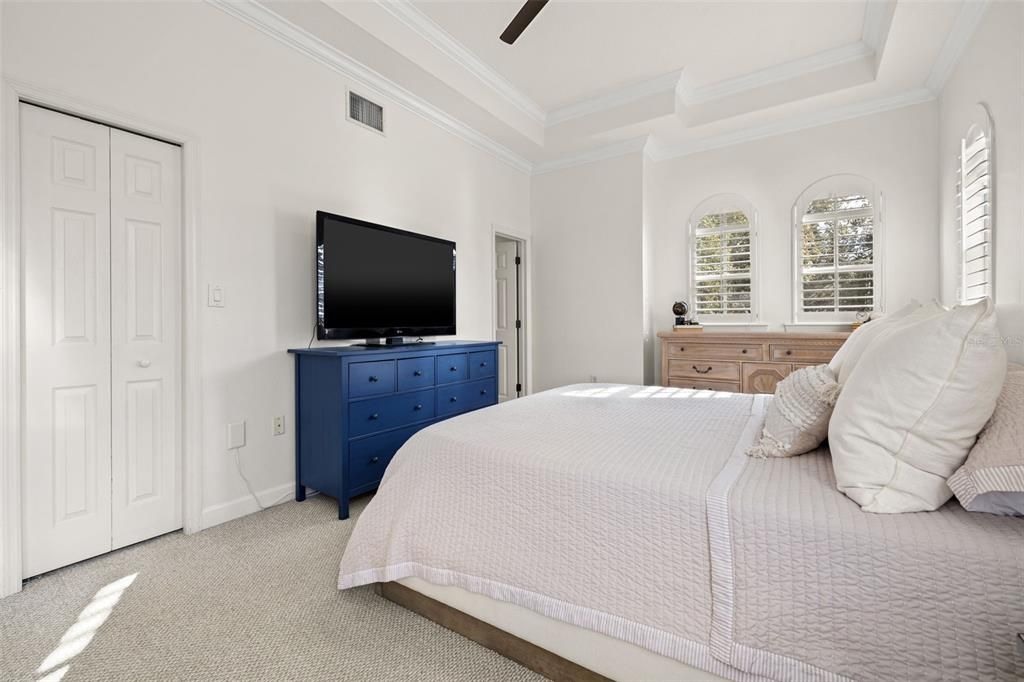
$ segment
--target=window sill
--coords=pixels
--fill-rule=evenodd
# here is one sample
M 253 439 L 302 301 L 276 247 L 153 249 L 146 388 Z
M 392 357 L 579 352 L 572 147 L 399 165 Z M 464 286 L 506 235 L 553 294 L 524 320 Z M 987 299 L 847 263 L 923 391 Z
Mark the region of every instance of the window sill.
M 848 321 L 841 321 L 833 322 L 823 321 L 821 322 L 804 322 L 786 323 L 782 326 L 788 331 L 791 329 L 796 330 L 804 330 L 816 328 L 826 331 L 834 331 L 847 332 L 852 331 L 852 323 Z
M 741 322 L 737 321 L 733 322 L 724 322 L 713 321 L 709 322 L 700 322 L 701 326 L 706 327 L 740 327 L 763 328 L 767 329 L 770 325 L 766 323 L 754 322 Z

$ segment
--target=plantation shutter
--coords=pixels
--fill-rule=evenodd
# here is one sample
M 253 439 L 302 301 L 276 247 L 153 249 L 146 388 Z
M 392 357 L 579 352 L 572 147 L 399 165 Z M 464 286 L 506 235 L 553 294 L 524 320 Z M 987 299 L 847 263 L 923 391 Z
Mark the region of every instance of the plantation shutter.
M 874 247 L 874 210 L 869 199 L 859 193 L 815 199 L 811 201 L 801 221 L 800 286 L 800 304 L 804 313 L 854 313 L 873 310 L 875 306 Z
M 982 134 L 972 141 L 962 140 L 961 145 L 957 190 L 959 223 L 959 238 L 961 250 L 961 279 L 959 296 L 961 303 L 968 304 L 991 296 L 993 282 L 991 193 L 990 152 L 987 135 Z
M 748 215 L 742 211 L 705 214 L 697 224 L 694 231 L 693 262 L 695 293 L 695 311 L 696 315 L 751 315 L 753 311 L 752 300 L 752 250 L 751 227 Z

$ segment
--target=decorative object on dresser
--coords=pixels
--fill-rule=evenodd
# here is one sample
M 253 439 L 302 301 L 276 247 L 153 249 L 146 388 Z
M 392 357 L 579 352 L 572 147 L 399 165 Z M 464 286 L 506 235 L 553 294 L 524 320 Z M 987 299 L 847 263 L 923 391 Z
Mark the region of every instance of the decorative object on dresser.
M 369 348 L 346 346 L 288 350 L 296 356 L 296 501 L 304 501 L 307 486 L 338 499 L 339 519 L 348 518 L 349 498 L 376 489 L 392 457 L 414 433 L 438 421 L 497 403 L 497 342 L 452 341 L 428 345 Z
M 776 385 L 794 370 L 804 367 L 828 363 L 850 334 L 845 332 L 816 333 L 752 332 L 718 332 L 706 331 L 698 336 L 686 331 L 659 332 L 661 343 L 662 386 L 718 390 L 745 393 L 774 393 Z

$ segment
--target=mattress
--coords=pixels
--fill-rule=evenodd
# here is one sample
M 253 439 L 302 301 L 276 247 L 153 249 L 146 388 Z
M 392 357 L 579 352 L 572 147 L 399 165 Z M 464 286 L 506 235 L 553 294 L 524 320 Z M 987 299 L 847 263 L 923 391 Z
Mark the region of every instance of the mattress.
M 342 560 L 339 587 L 415 577 L 437 586 L 452 586 L 531 610 L 553 620 L 594 631 L 728 679 L 1019 679 L 1024 670 L 1016 633 L 1024 630 L 1024 521 L 965 512 L 953 504 L 936 513 L 884 517 L 866 514 L 836 490 L 826 450 L 786 460 L 752 460 L 744 454 L 762 425 L 766 397 L 661 388 L 587 384 L 557 389 L 448 420 L 417 433 L 395 457 L 376 496 L 361 515 Z

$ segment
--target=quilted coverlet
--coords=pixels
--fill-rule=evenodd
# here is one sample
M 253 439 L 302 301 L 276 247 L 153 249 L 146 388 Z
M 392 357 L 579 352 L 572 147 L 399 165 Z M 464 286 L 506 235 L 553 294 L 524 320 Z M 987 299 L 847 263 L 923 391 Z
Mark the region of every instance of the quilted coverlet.
M 618 638 L 731 679 L 1019 679 L 1024 673 L 1024 655 L 1016 646 L 1016 632 L 1024 632 L 1024 520 L 968 513 L 951 505 L 939 512 L 885 517 L 865 513 L 837 490 L 826 450 L 790 459 L 753 460 L 744 454 L 761 429 L 766 397 L 636 386 L 587 384 L 560 388 L 444 421 L 414 435 L 390 464 L 379 491 L 361 515 L 341 562 L 340 589 L 415 576 L 436 584 L 458 586 Z

